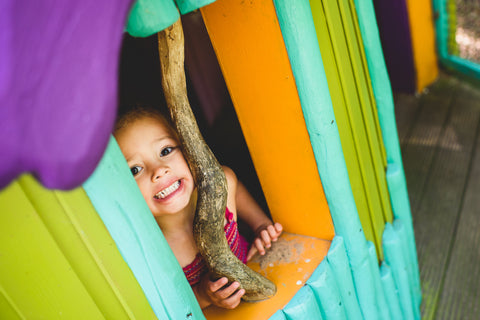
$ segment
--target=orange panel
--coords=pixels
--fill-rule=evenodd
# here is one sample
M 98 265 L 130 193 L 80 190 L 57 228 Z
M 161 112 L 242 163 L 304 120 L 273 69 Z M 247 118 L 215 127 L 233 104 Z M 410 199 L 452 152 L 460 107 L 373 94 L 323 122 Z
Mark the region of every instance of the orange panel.
M 408 11 L 412 42 L 413 52 L 417 77 L 417 91 L 420 92 L 427 86 L 431 84 L 437 77 L 439 72 L 436 54 L 434 23 L 432 5 L 432 1 L 428 0 L 407 0 Z
M 315 161 L 290 65 L 272 1 L 253 1 L 219 0 L 201 9 L 205 23 L 220 64 L 261 184 L 273 218 L 284 225 L 286 231 L 326 239 L 332 239 L 334 235 L 333 225 Z
M 298 290 L 303 286 L 326 255 L 330 246 L 331 242 L 314 238 L 289 234 L 283 234 L 267 253 L 264 257 L 255 256 L 248 264 L 249 267 L 270 279 L 277 285 L 277 292 L 275 296 L 269 299 L 256 303 L 241 302 L 239 306 L 233 310 L 228 310 L 212 306 L 204 309 L 204 314 L 208 320 L 221 320 L 225 319 L 234 320 L 267 319 L 273 315 L 276 311 L 283 308 L 293 297 Z

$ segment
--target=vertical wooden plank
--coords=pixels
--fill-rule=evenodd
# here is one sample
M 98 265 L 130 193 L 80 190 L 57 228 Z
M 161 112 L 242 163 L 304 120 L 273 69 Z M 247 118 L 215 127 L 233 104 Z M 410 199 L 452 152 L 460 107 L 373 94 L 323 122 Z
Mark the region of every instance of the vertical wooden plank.
M 0 249 L 1 262 L 0 267 L 0 285 L 7 294 L 12 302 L 27 319 L 34 318 L 57 319 L 62 318 L 73 319 L 81 315 L 88 319 L 104 319 L 103 315 L 76 274 L 32 205 L 17 182 L 13 182 L 10 186 L 0 192 Z M 74 302 L 71 297 L 75 297 Z
M 385 66 L 372 2 L 370 1 L 359 1 L 355 0 L 357 14 L 359 18 L 359 26 L 364 44 L 368 66 L 372 80 L 372 84 L 375 98 L 378 108 L 378 114 L 387 156 L 387 183 L 390 194 L 392 207 L 395 218 L 401 219 L 405 223 L 406 229 L 410 260 L 413 264 L 415 282 L 417 285 L 416 291 L 420 292 L 420 286 L 416 246 L 409 200 L 403 167 L 396 125 L 392 94 L 388 77 Z
M 19 179 L 20 185 L 62 252 L 98 307 L 107 318 L 118 319 L 129 319 L 133 318 L 154 319 L 155 316 L 141 289 L 133 275 L 118 251 L 114 243 L 94 209 L 84 191 L 80 188 L 67 192 L 46 190 L 32 176 L 24 176 Z
M 376 104 L 371 85 L 371 80 L 365 58 L 365 53 L 363 49 L 361 34 L 357 32 L 358 26 L 356 15 L 352 13 L 349 0 L 341 0 L 339 4 L 340 15 L 345 29 L 345 34 L 352 66 L 354 78 L 358 93 L 365 130 L 367 137 L 370 155 L 374 173 L 376 180 L 376 189 L 379 195 L 384 221 L 389 222 L 393 222 L 393 216 L 386 180 L 386 156 L 378 118 Z M 381 229 L 379 233 L 383 233 L 383 229 Z
M 398 291 L 395 284 L 392 274 L 391 269 L 386 262 L 382 262 L 380 270 L 382 285 L 387 302 L 391 319 L 396 320 L 400 320 L 404 319 L 402 311 L 400 307 L 399 297 L 397 293 Z
M 310 278 L 307 283 L 312 289 L 317 300 L 323 319 L 347 319 L 345 307 L 343 303 L 342 295 L 340 293 L 340 289 L 337 284 L 334 274 L 327 260 L 324 260 L 317 268 Z
M 26 319 L 26 318 L 9 296 L 7 292 L 0 285 L 0 315 L 2 319 L 17 320 L 22 320 Z
M 369 260 L 371 271 L 372 269 L 374 283 L 371 289 L 375 291 L 375 300 L 378 310 L 381 319 L 390 319 L 389 311 L 383 289 L 381 284 L 380 275 L 379 265 L 375 247 L 373 243 L 369 241 L 368 245 L 369 255 Z
M 205 23 L 220 64 L 262 187 L 273 218 L 285 226 L 286 231 L 332 240 L 334 233 L 333 226 L 308 135 L 295 83 L 273 5 L 271 1 L 253 2 L 221 0 L 201 9 Z M 295 219 L 290 218 L 295 212 Z
M 405 318 L 408 319 L 419 319 L 419 313 L 414 312 L 413 307 L 411 290 L 406 267 L 402 254 L 401 242 L 392 225 L 388 223 L 385 228 L 383 243 L 385 255 L 385 260 L 391 267 L 396 287 L 398 291 L 401 308 Z
M 355 79 L 349 48 L 339 10 L 338 3 L 326 1 L 313 0 L 309 3 L 315 8 L 314 12 L 323 8 L 332 48 L 338 69 L 336 70 L 345 102 L 338 105 L 334 104 L 335 115 L 339 124 L 339 130 L 351 183 L 356 201 L 364 198 L 366 204 L 365 208 L 358 207 L 360 219 L 363 225 L 371 224 L 373 233 L 371 238 L 367 238 L 375 243 L 380 257 L 384 257 L 381 251 L 381 237 L 385 223 L 383 216 L 383 210 L 374 171 L 366 128 L 363 120 L 362 105 Z M 353 149 L 348 150 L 344 143 L 348 130 L 352 130 Z M 359 175 L 353 175 L 352 169 L 359 164 Z M 344 108 L 347 110 L 339 114 L 336 109 Z M 330 84 L 334 79 L 329 78 L 327 73 L 327 78 Z M 356 154 L 357 158 L 354 163 L 352 155 Z M 321 31 L 320 26 L 316 26 L 317 32 Z M 345 114 L 345 118 L 340 117 Z
M 131 174 L 127 164 L 116 142 L 112 137 L 103 158 L 95 171 L 83 186 L 98 213 L 115 242 L 120 252 L 129 266 L 143 290 L 158 319 L 183 319 L 190 315 L 190 319 L 204 319 L 203 314 L 187 281 L 184 274 L 142 196 Z
M 321 56 L 324 63 L 329 68 L 325 68 L 325 72 L 328 83 L 329 92 L 334 110 L 337 126 L 343 123 L 348 123 L 348 113 L 345 105 L 346 103 L 341 83 L 337 65 L 323 7 L 321 1 L 310 1 L 314 24 L 316 29 L 318 42 L 321 49 Z M 345 160 L 350 160 L 347 166 L 349 176 L 361 176 L 360 164 L 354 143 L 353 132 L 349 125 L 345 125 L 340 128 L 341 142 Z M 355 197 L 355 203 L 361 222 L 364 234 L 367 239 L 373 241 L 375 238 L 371 219 L 365 213 L 369 211 L 366 195 L 363 189 L 363 184 L 350 180 L 351 187 Z
M 337 236 L 333 239 L 327 256 L 327 260 L 332 269 L 332 271 L 338 284 L 339 290 L 342 297 L 342 303 L 345 307 L 346 314 L 348 319 L 362 319 L 362 314 L 358 302 L 349 262 L 345 247 L 343 237 Z
M 314 319 L 319 320 L 326 319 L 322 317 L 320 309 L 313 292 L 310 286 L 303 286 L 297 293 L 287 305 L 283 310 L 288 320 Z
M 433 82 L 438 76 L 438 69 L 435 45 L 435 32 L 433 26 L 434 17 L 433 16 L 432 4 L 430 0 L 406 0 L 408 12 L 412 43 L 413 54 L 417 79 L 417 92 L 421 92 L 424 88 Z

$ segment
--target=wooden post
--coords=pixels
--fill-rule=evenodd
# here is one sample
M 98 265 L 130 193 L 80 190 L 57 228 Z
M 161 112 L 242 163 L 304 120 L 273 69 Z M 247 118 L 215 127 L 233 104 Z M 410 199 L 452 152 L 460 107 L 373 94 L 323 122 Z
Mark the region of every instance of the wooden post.
M 223 229 L 223 221 L 227 198 L 227 185 L 223 170 L 202 137 L 190 107 L 187 95 L 184 67 L 184 40 L 182 27 L 180 19 L 168 28 L 158 33 L 158 42 L 160 61 L 162 73 L 162 83 L 167 104 L 169 108 L 172 120 L 183 148 L 185 157 L 189 165 L 198 190 L 198 197 L 194 223 L 194 237 L 198 248 L 212 274 L 215 279 L 225 276 L 230 282 L 237 281 L 246 292 L 243 299 L 247 301 L 254 301 L 263 300 L 274 295 L 276 291 L 275 285 L 269 280 L 244 265 L 230 250 Z

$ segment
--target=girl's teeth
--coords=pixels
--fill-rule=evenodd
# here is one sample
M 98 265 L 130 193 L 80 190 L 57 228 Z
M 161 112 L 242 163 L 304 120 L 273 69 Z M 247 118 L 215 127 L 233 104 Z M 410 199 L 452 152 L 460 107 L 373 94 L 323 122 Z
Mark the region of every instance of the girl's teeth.
M 180 185 L 180 181 L 177 181 L 170 186 L 156 194 L 154 197 L 158 199 L 162 199 L 166 197 L 178 189 Z

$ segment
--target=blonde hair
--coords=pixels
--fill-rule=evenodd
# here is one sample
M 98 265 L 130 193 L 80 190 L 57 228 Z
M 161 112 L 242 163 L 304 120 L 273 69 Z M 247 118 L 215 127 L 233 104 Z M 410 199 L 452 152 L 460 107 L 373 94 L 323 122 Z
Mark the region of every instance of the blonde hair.
M 117 119 L 115 125 L 113 134 L 122 129 L 127 127 L 132 124 L 136 121 L 143 118 L 151 118 L 156 119 L 162 122 L 167 128 L 170 131 L 177 137 L 176 131 L 169 117 L 165 116 L 161 111 L 157 109 L 152 107 L 140 106 L 135 106 L 126 112 L 120 115 Z

